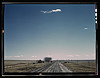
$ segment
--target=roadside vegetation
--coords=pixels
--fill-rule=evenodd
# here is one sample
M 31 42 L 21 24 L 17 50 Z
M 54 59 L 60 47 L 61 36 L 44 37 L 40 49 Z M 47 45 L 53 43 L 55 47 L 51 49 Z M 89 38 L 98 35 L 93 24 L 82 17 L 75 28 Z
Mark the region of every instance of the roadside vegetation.
M 44 63 L 39 61 L 39 63 L 34 61 L 35 62 L 31 61 L 8 61 L 10 62 L 6 61 L 5 60 L 4 67 L 4 71 L 7 72 L 31 72 L 31 71 L 39 68 L 47 64 L 48 63 Z
M 48 64 L 48 62 L 45 62 L 41 60 L 19 60 L 21 61 L 17 60 L 18 61 L 14 60 L 16 61 L 12 60 L 8 60 L 4 61 L 4 71 L 7 72 L 30 72 L 39 68 L 43 66 Z M 70 70 L 74 72 L 95 72 L 96 70 L 96 62 L 94 61 L 84 61 L 86 62 L 82 61 L 59 61 Z
M 96 62 L 94 61 L 80 62 L 76 62 L 78 61 L 74 62 L 65 62 L 61 63 L 63 64 L 70 70 L 74 72 L 95 72 L 96 70 Z

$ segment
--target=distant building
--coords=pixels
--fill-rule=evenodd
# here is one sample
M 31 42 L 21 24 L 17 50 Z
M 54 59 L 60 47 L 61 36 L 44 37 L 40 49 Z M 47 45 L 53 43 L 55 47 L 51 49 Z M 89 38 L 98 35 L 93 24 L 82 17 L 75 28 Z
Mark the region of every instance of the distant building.
M 50 57 L 45 57 L 44 60 L 44 62 L 49 62 L 53 59 Z

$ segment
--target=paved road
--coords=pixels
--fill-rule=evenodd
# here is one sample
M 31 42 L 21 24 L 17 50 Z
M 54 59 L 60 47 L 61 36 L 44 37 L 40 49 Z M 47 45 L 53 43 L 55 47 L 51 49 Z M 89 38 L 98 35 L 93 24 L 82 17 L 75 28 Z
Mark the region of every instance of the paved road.
M 36 70 L 32 71 L 33 72 L 73 72 L 67 69 L 69 68 L 66 67 L 58 61 L 57 61 L 53 63 L 49 63 L 49 64 L 42 67 Z

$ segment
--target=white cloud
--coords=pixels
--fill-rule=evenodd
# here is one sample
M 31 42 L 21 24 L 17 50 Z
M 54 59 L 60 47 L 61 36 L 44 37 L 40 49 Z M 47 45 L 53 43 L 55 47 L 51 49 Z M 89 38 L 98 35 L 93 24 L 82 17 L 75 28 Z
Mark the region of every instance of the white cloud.
M 46 55 L 48 56 L 44 56 L 47 57 L 53 57 L 50 55 Z
M 13 57 L 17 57 L 17 58 L 22 56 L 15 56 Z
M 43 13 L 49 13 L 56 12 L 60 12 L 62 10 L 60 9 L 54 9 L 56 10 L 46 11 L 40 11 Z
M 24 56 L 22 55 L 18 55 L 20 56 L 5 56 L 5 58 L 19 58 Z
M 40 12 L 47 13 L 47 11 L 46 11 L 42 11 Z
M 86 30 L 89 28 L 84 28 Z
M 36 56 L 30 56 L 33 58 L 38 57 Z
M 85 59 L 95 59 L 95 54 L 86 54 L 84 55 L 83 55 Z
M 62 10 L 60 9 L 55 9 L 57 10 L 52 10 L 52 12 L 60 12 Z

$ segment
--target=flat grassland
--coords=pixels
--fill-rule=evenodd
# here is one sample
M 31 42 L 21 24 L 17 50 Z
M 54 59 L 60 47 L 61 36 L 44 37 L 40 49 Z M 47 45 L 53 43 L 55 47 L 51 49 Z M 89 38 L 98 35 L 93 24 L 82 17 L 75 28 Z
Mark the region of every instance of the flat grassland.
M 4 63 L 4 71 L 7 72 L 31 72 L 33 70 L 43 66 L 44 65 L 48 63 L 36 63 L 36 61 L 34 60 L 5 60 Z M 34 64 L 33 65 L 33 63 L 34 63 Z
M 49 64 L 44 62 L 45 63 L 37 63 L 36 60 L 4 60 L 4 72 L 30 72 L 43 66 L 47 64 Z M 93 61 L 89 60 L 91 61 L 88 60 L 84 61 L 78 60 L 80 61 L 60 61 L 61 63 L 67 67 L 67 68 L 73 72 L 95 72 L 96 70 L 96 61 L 95 60 Z
M 68 62 L 65 62 L 61 63 L 63 64 L 70 70 L 74 72 L 96 72 L 96 61 L 72 61 Z

